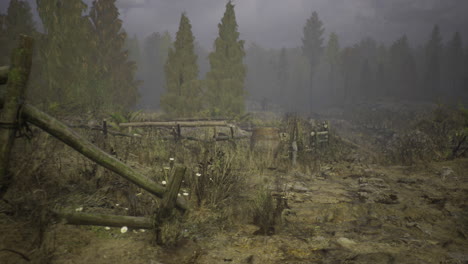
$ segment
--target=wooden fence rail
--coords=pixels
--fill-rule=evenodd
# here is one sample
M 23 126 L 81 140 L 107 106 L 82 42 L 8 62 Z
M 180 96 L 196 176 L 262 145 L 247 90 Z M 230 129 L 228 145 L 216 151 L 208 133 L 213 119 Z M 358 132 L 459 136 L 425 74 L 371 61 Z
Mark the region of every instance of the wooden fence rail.
M 160 198 L 162 198 L 165 192 L 165 188 L 137 172 L 122 162 L 94 145 L 59 121 L 43 112 L 31 105 L 25 104 L 22 111 L 22 116 L 30 123 L 35 125 L 57 138 L 77 151 L 100 165 L 118 174 L 133 183 Z M 187 206 L 183 198 L 179 197 L 177 201 L 177 206 L 179 209 L 186 210 Z
M 231 125 L 225 121 L 160 121 L 158 122 L 142 122 L 120 123 L 119 126 L 122 127 L 164 127 L 168 128 L 177 127 L 216 127 L 214 126 L 227 127 Z

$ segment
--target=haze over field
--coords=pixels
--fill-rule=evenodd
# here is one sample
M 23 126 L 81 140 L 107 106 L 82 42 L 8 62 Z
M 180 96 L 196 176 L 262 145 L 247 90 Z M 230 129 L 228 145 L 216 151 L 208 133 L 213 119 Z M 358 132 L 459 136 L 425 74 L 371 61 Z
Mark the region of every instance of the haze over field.
M 340 0 L 236 0 L 235 3 L 241 37 L 248 42 L 254 42 L 266 47 L 275 48 L 300 46 L 302 34 L 302 28 L 306 20 L 313 10 L 318 12 L 328 31 L 337 33 L 345 44 L 351 44 L 369 36 L 389 43 L 404 33 L 408 34 L 412 43 L 421 44 L 426 38 L 433 25 L 438 23 L 447 38 L 456 31 L 468 36 L 468 17 L 465 12 L 468 8 L 468 1 L 458 0 Z M 191 20 L 194 34 L 199 42 L 206 48 L 211 48 L 217 33 L 217 25 L 224 11 L 225 1 L 213 0 L 118 0 L 117 2 L 125 28 L 130 35 L 136 34 L 141 38 L 155 32 L 163 32 L 167 30 L 173 34 L 177 31 L 180 13 L 185 11 Z M 0 12 L 5 13 L 9 1 L 0 1 Z M 35 1 L 29 0 L 30 5 L 35 9 Z M 91 6 L 92 1 L 86 0 L 87 5 Z
M 224 106 L 236 100 L 225 94 L 234 89 L 226 83 L 211 91 L 209 75 L 214 76 L 230 69 L 232 61 L 240 62 L 237 73 L 224 74 L 218 81 L 227 81 L 235 75 L 237 94 L 242 94 L 238 101 L 244 103 L 238 112 L 260 110 L 309 113 L 316 110 L 365 102 L 377 102 L 383 100 L 412 100 L 451 103 L 462 103 L 468 96 L 468 46 L 468 16 L 464 13 L 468 8 L 468 0 L 390 0 L 233 0 L 233 15 L 224 30 L 234 34 L 221 37 L 226 43 L 215 46 L 215 42 L 220 36 L 219 24 L 225 13 L 227 1 L 211 0 L 115 0 L 101 3 L 105 7 L 96 14 L 92 10 L 97 2 L 89 0 L 58 1 L 44 0 L 24 0 L 30 5 L 35 29 L 53 42 L 55 34 L 65 42 L 72 38 L 78 39 L 69 43 L 49 43 L 50 50 L 57 50 L 56 45 L 63 51 L 63 56 L 84 52 L 83 57 L 108 56 L 110 65 L 126 65 L 112 73 L 104 73 L 110 67 L 92 62 L 96 70 L 75 80 L 86 80 L 79 89 L 107 89 L 123 99 L 118 102 L 134 109 L 160 110 L 165 96 L 174 96 L 169 87 L 177 81 L 166 76 L 190 64 L 191 71 L 178 86 L 178 97 L 188 96 L 181 101 L 181 105 L 199 105 L 188 112 L 194 115 L 208 111 L 212 115 L 220 115 L 219 109 L 205 100 L 214 92 L 220 94 L 214 101 L 224 100 Z M 224 62 L 219 55 L 230 47 L 240 52 Z M 119 85 L 126 82 L 127 91 L 113 92 L 112 81 Z M 180 33 L 191 41 L 181 41 L 179 48 L 173 49 L 176 37 Z M 115 55 L 103 55 L 108 44 L 113 42 Z M 60 73 L 60 80 L 48 83 L 76 82 Z M 0 13 L 7 13 L 8 1 L 1 1 Z M 185 27 L 181 28 L 181 13 L 186 17 Z M 109 83 L 102 81 L 102 73 L 110 78 Z M 60 18 L 55 21 L 42 22 L 48 17 Z M 63 28 L 54 33 L 54 22 Z M 71 29 L 68 38 L 60 30 L 66 31 Z M 115 98 L 106 103 L 116 106 Z M 109 98 L 101 98 L 96 107 Z M 82 16 L 71 17 L 72 11 Z M 97 42 L 92 38 L 102 33 Z M 86 26 L 91 28 L 90 36 L 86 31 Z M 136 65 L 123 63 L 128 59 Z M 129 58 L 125 58 L 125 50 L 129 51 Z M 170 58 L 171 49 L 177 54 Z M 180 63 L 179 55 L 187 61 Z M 125 31 L 125 36 L 116 37 Z M 126 79 L 117 81 L 123 75 Z M 58 60 L 50 57 L 43 59 Z

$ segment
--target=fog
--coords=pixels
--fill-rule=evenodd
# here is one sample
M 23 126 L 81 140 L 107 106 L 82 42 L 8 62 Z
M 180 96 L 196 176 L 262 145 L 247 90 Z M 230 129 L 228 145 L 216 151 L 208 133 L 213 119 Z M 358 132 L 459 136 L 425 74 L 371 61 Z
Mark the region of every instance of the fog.
M 373 100 L 390 97 L 397 99 L 441 99 L 451 101 L 466 92 L 466 66 L 460 66 L 454 71 L 461 72 L 455 77 L 451 75 L 453 62 L 449 58 L 449 41 L 453 39 L 455 32 L 459 32 L 465 44 L 468 34 L 468 0 L 390 0 L 236 0 L 234 2 L 240 38 L 245 41 L 247 73 L 245 84 L 250 108 L 276 109 L 300 111 L 309 111 L 315 107 L 333 106 L 360 101 L 364 98 Z M 152 45 L 159 45 L 157 38 L 153 44 L 147 41 L 156 33 L 161 37 L 165 31 L 169 32 L 172 42 L 178 27 L 181 12 L 185 12 L 190 20 L 197 47 L 199 78 L 203 79 L 210 66 L 207 57 L 218 34 L 218 24 L 225 10 L 226 1 L 212 0 L 118 0 L 116 4 L 119 10 L 124 29 L 128 35 L 127 46 L 130 50 L 130 57 L 137 62 L 138 70 L 135 77 L 143 82 L 140 88 L 140 99 L 136 108 L 158 109 L 160 96 L 165 93 L 164 66 L 167 48 L 157 54 L 149 55 Z M 320 56 L 318 65 L 310 67 L 309 62 L 302 52 L 303 27 L 313 11 L 317 11 L 319 19 L 323 22 L 323 51 Z M 438 64 L 440 76 L 431 98 L 422 98 L 429 74 L 427 47 L 434 25 L 438 25 L 443 47 L 440 51 Z M 329 62 L 325 53 L 331 32 L 336 33 L 339 41 L 340 69 L 331 75 Z M 399 76 L 398 69 L 402 65 L 411 65 L 409 70 L 414 75 L 405 77 Z M 36 9 L 36 1 L 29 0 L 38 29 L 42 28 Z M 0 13 L 6 13 L 9 1 L 0 1 Z M 407 36 L 402 45 L 394 45 L 403 35 Z M 400 88 L 392 90 L 394 86 L 411 88 L 403 92 Z M 283 73 L 285 80 L 280 81 L 276 78 Z M 374 95 L 370 97 L 366 89 L 374 91 Z M 92 1 L 86 0 L 86 4 L 91 7 Z M 280 57 L 282 47 L 284 58 Z M 401 55 L 401 60 L 395 58 Z

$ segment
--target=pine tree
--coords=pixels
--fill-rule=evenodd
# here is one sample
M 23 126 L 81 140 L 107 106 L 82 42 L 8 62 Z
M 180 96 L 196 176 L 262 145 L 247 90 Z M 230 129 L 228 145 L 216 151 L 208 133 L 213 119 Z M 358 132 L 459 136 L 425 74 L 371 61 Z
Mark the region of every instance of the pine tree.
M 10 0 L 9 6 L 7 12 L 7 14 L 1 17 L 0 28 L 0 65 L 5 65 L 9 64 L 10 60 L 10 55 L 12 51 L 17 44 L 17 41 L 20 34 L 25 34 L 31 36 L 35 34 L 35 24 L 32 15 L 30 6 L 28 2 L 19 0 Z
M 328 83 L 330 88 L 331 88 L 331 92 L 332 100 L 336 101 L 338 94 L 338 81 L 337 83 L 339 68 L 341 63 L 340 56 L 340 47 L 338 37 L 335 33 L 331 33 L 327 44 L 326 51 L 326 56 L 327 62 L 329 66 Z
M 343 91 L 341 95 L 341 101 L 340 99 L 341 104 L 346 103 L 353 102 L 355 98 L 354 97 L 358 88 L 358 81 L 357 81 L 359 74 L 359 67 L 356 67 L 356 65 L 359 65 L 360 58 L 359 51 L 359 47 L 356 45 L 344 48 L 341 53 L 342 68 L 343 84 Z
M 156 109 L 159 105 L 160 100 L 165 82 L 164 69 L 165 59 L 167 55 L 170 43 L 170 38 L 168 47 L 163 50 L 163 36 L 158 33 L 153 33 L 145 38 L 143 52 L 144 52 L 143 65 L 143 76 L 144 82 L 142 88 L 142 105 L 147 108 Z
M 459 32 L 456 32 L 453 37 L 448 43 L 446 49 L 446 69 L 448 81 L 448 86 L 452 93 L 456 94 L 460 91 L 463 79 L 463 67 L 464 61 L 463 63 L 464 58 L 463 43 Z
M 124 49 L 127 35 L 122 28 L 122 20 L 119 19 L 119 13 L 115 4 L 116 0 L 94 0 L 89 16 L 93 26 L 93 31 L 96 41 L 96 65 L 98 65 L 99 77 L 97 81 L 101 84 L 102 91 L 106 96 L 101 97 L 107 99 L 107 106 L 113 109 L 127 109 L 136 104 L 138 97 L 138 90 L 139 82 L 135 80 L 136 63 L 128 60 L 128 51 Z
M 406 34 L 392 44 L 389 51 L 390 55 L 390 72 L 391 94 L 398 98 L 406 98 L 409 96 L 416 96 L 417 74 L 416 70 L 416 66 L 413 54 L 408 42 Z
M 45 89 L 41 91 L 47 107 L 51 108 L 55 108 L 59 106 L 69 111 L 82 111 L 87 109 L 99 107 L 91 103 L 96 97 L 96 93 L 94 83 L 96 71 L 94 67 L 92 58 L 94 54 L 90 52 L 96 48 L 91 32 L 91 24 L 88 18 L 82 15 L 88 7 L 80 0 L 38 0 L 37 2 L 39 15 L 42 21 L 45 33 L 39 40 L 39 60 L 42 66 L 41 71 L 42 85 Z
M 376 62 L 377 66 L 376 73 L 376 83 L 375 96 L 380 97 L 387 96 L 388 91 L 387 70 L 388 62 L 387 64 L 388 58 L 388 53 L 387 48 L 384 44 L 380 44 L 377 48 L 377 53 Z
M 373 93 L 371 89 L 372 89 L 373 80 L 372 79 L 373 74 L 370 66 L 369 59 L 364 59 L 364 60 L 361 65 L 360 78 L 360 97 L 366 99 L 371 98 Z
M 197 81 L 198 73 L 197 57 L 194 48 L 194 37 L 192 33 L 190 22 L 184 12 L 181 16 L 179 27 L 173 47 L 169 51 L 168 57 L 165 66 L 166 88 L 166 92 L 161 99 L 161 105 L 167 114 L 178 116 L 192 116 L 198 113 L 202 109 L 201 100 L 201 89 L 200 82 Z
M 289 65 L 288 61 L 286 48 L 282 47 L 280 51 L 279 59 L 278 60 L 277 75 L 278 91 L 277 89 L 276 99 L 277 103 L 283 105 L 286 103 L 285 100 L 285 92 L 287 91 L 287 87 L 289 74 Z
M 323 37 L 324 30 L 322 21 L 319 18 L 317 12 L 314 11 L 311 16 L 307 21 L 303 29 L 302 48 L 303 53 L 309 61 L 310 67 L 310 87 L 309 94 L 312 95 L 313 91 L 314 76 L 316 69 L 317 65 L 318 65 L 323 52 Z
M 214 50 L 209 56 L 211 70 L 207 73 L 206 80 L 210 111 L 214 115 L 225 116 L 229 116 L 242 114 L 245 110 L 245 94 L 244 90 L 246 73 L 246 68 L 243 63 L 243 59 L 245 55 L 244 46 L 244 41 L 239 39 L 238 27 L 233 4 L 230 0 L 226 5 L 226 9 L 220 24 L 218 24 L 219 34 L 214 44 Z
M 439 92 L 441 79 L 440 77 L 441 73 L 440 64 L 440 59 L 442 51 L 442 40 L 439 29 L 438 25 L 435 25 L 432 31 L 430 39 L 426 45 L 425 50 L 425 57 L 426 63 L 425 76 L 424 81 L 426 90 L 428 95 L 432 97 L 436 96 Z

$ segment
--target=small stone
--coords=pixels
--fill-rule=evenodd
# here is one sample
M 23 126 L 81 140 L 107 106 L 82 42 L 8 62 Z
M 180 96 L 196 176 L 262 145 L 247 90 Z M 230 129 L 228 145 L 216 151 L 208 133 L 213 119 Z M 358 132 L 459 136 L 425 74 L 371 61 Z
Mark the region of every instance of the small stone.
M 350 239 L 343 237 L 337 239 L 337 243 L 341 246 L 345 248 L 350 248 L 356 245 L 357 243 L 354 241 Z

